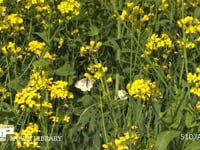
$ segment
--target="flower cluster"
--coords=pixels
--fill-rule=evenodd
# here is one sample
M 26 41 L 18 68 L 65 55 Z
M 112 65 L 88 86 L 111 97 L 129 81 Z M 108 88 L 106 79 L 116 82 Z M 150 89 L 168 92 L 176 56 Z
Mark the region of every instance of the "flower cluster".
M 115 139 L 114 142 L 109 142 L 105 144 L 104 144 L 101 146 L 105 149 L 103 150 L 108 150 L 112 149 L 117 150 L 115 149 L 120 150 L 127 150 L 129 149 L 128 144 L 130 144 L 130 143 L 134 145 L 136 145 L 137 140 L 138 142 L 139 136 L 139 135 L 136 130 L 137 128 L 138 127 L 134 125 L 130 128 L 133 129 L 129 132 L 124 133 L 124 135 L 120 137 Z
M 183 28 L 184 32 L 187 34 L 196 34 L 200 32 L 200 23 L 199 19 L 191 16 L 186 16 L 186 17 L 177 21 L 179 27 L 182 28 Z
M 2 14 L 6 16 L 3 16 L 0 18 L 1 23 L 0 26 L 0 32 L 6 31 L 10 31 L 11 32 L 10 35 L 11 36 L 15 34 L 16 32 L 24 30 L 23 21 L 23 19 L 19 14 L 13 13 L 9 15 L 5 15 L 4 13 L 4 10 L 6 9 L 3 9 L 3 11 L 3 12 L 1 12 L 1 15 L 3 15 Z M 2 7 L 1 8 L 5 8 L 3 7 Z M 2 11 L 2 10 L 1 9 L 0 12 L 1 10 Z
M 33 69 L 32 73 L 29 80 L 27 87 L 26 87 L 16 94 L 15 99 L 15 103 L 19 104 L 21 109 L 23 109 L 28 106 L 29 108 L 33 108 L 34 106 L 37 110 L 38 109 L 42 107 L 46 109 L 47 110 L 51 108 L 52 108 L 51 104 L 44 102 L 46 101 L 41 102 L 41 97 L 40 90 L 48 90 L 50 93 L 50 98 L 53 99 L 59 98 L 62 99 L 67 99 L 65 98 L 73 99 L 73 94 L 66 89 L 68 83 L 63 81 L 58 81 L 52 82 L 53 78 L 47 78 L 46 72 L 44 71 L 39 72 L 35 69 Z M 48 115 L 52 114 L 48 112 L 47 112 Z
M 178 40 L 176 41 L 180 49 L 181 49 L 185 47 L 187 49 L 192 49 L 197 45 L 193 42 L 190 42 L 187 38 L 185 42 L 181 40 Z
M 126 22 L 130 22 L 136 25 L 137 23 L 138 25 L 138 18 L 141 18 L 141 21 L 144 22 L 148 21 L 151 16 L 153 16 L 153 14 L 149 13 L 150 14 L 145 14 L 144 10 L 139 6 L 134 4 L 133 2 L 129 2 L 128 4 L 127 2 L 127 8 L 122 10 L 122 12 L 120 16 L 120 18 L 121 20 Z
M 32 68 L 32 74 L 31 72 L 30 78 L 28 83 L 28 87 L 31 87 L 37 90 L 43 89 L 47 89 L 52 83 L 53 78 L 47 78 L 47 76 L 46 71 L 42 70 L 40 73 L 35 67 L 33 70 Z
M 167 59 L 168 61 L 168 58 L 173 56 L 174 45 L 172 41 L 168 35 L 164 33 L 162 33 L 160 37 L 156 34 L 152 34 L 147 40 L 147 42 L 145 46 L 145 51 L 139 56 L 142 58 L 150 58 L 150 59 L 155 66 L 160 67 L 164 70 L 166 70 L 168 68 L 166 62 Z M 144 68 L 145 70 L 149 70 L 151 66 L 150 66 L 149 62 L 148 64 L 146 64 Z
M 78 16 L 80 12 L 79 13 L 80 4 L 81 3 L 79 3 L 75 0 L 64 0 L 60 2 L 57 6 L 58 10 L 63 14 L 64 14 L 68 15 L 66 17 L 67 20 L 70 20 L 72 15 Z M 70 17 L 69 15 L 70 13 Z
M 73 99 L 74 97 L 74 95 L 72 93 L 67 91 L 66 88 L 68 84 L 67 82 L 63 81 L 55 81 L 55 83 L 54 81 L 50 87 L 49 86 L 50 95 L 51 99 L 58 99 L 58 98 L 63 99 L 70 98 L 68 99 Z
M 12 135 L 12 140 L 16 141 L 18 143 L 16 143 L 18 148 L 40 148 L 39 144 L 37 140 L 34 140 L 33 136 L 39 135 L 38 134 L 40 131 L 38 125 L 34 123 L 29 123 L 27 127 L 24 129 L 23 129 L 19 132 L 15 132 L 13 136 Z
M 136 80 L 132 83 L 128 83 L 127 85 L 127 89 L 130 96 L 132 96 L 136 99 L 140 99 L 146 101 L 150 100 L 151 97 L 155 102 L 163 98 L 162 94 L 159 88 L 156 87 L 156 83 L 154 82 L 149 81 L 151 80 L 138 79 Z
M 140 56 L 143 58 L 146 56 L 147 56 L 151 55 L 154 52 L 158 53 L 158 51 L 163 49 L 164 48 L 167 50 L 163 52 L 162 57 L 166 59 L 171 52 L 173 47 L 175 46 L 173 45 L 172 41 L 167 34 L 164 33 L 163 32 L 159 38 L 157 34 L 152 34 L 147 40 L 147 42 L 145 46 L 146 48 L 145 52 Z
M 25 1 L 21 0 L 17 0 L 18 3 L 22 2 L 24 6 L 26 9 L 30 9 L 33 5 L 40 4 L 44 3 L 44 0 L 27 0 Z
M 7 90 L 6 88 L 2 87 L 0 87 L 0 95 L 1 99 L 0 100 L 4 100 L 8 98 L 10 95 L 10 94 Z
M 53 54 L 52 56 L 48 51 L 44 51 L 47 49 L 45 49 L 46 45 L 44 42 L 40 42 L 36 40 L 34 40 L 28 43 L 28 45 L 27 52 L 28 50 L 28 55 L 30 55 L 29 52 L 31 52 L 39 56 L 44 56 L 42 57 L 50 60 L 55 60 L 56 56 Z
M 31 87 L 27 87 L 23 89 L 21 90 L 23 91 L 18 92 L 15 96 L 15 101 L 13 101 L 17 104 L 20 104 L 20 108 L 23 109 L 28 106 L 29 108 L 33 108 L 34 106 L 38 107 L 39 104 L 40 106 L 40 100 L 41 96 L 39 92 L 36 91 L 38 90 Z
M 12 42 L 7 42 L 9 43 L 1 48 L 2 54 L 6 55 L 10 55 L 9 54 L 17 56 L 17 58 L 20 58 L 21 60 L 22 56 L 21 54 L 22 50 L 20 47 L 16 46 L 16 44 Z
M 101 63 L 96 63 L 98 64 L 93 64 L 88 66 L 87 70 L 89 71 L 85 73 L 84 76 L 89 79 L 93 82 L 95 82 L 95 81 L 100 79 L 102 77 L 103 73 L 107 72 L 108 68 L 107 67 L 102 65 Z
M 39 56 L 41 55 L 45 48 L 46 44 L 44 42 L 40 42 L 36 40 L 32 40 L 34 41 L 29 42 L 27 50 L 29 52 L 31 52 Z
M 187 81 L 192 84 L 193 84 L 193 85 L 190 90 L 190 92 L 198 96 L 199 98 L 200 96 L 200 67 L 198 67 L 197 66 L 196 71 L 193 75 L 190 71 L 187 75 Z
M 90 40 L 90 44 L 85 46 L 83 46 L 80 48 L 80 52 L 81 56 L 82 56 L 86 54 L 90 54 L 95 53 L 98 51 L 102 44 L 102 42 L 96 42 L 92 40 L 91 42 Z
M 161 0 L 161 4 L 158 9 L 159 11 L 163 11 L 167 9 L 169 6 L 169 2 L 166 0 Z

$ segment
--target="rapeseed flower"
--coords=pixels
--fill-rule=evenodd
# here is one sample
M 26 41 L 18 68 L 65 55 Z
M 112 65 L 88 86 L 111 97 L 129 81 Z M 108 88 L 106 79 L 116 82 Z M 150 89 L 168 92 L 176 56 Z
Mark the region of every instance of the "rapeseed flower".
M 200 67 L 198 67 L 197 66 L 196 71 L 193 75 L 190 71 L 187 75 L 187 81 L 191 84 L 192 84 L 190 91 L 191 93 L 197 95 L 199 98 L 200 96 Z
M 16 142 L 17 147 L 20 148 L 40 148 L 38 141 L 34 140 L 33 136 L 34 136 L 38 135 L 39 131 L 40 133 L 39 126 L 35 123 L 30 122 L 25 129 L 23 129 L 19 132 L 15 132 L 13 136 L 12 135 L 12 140 L 15 140 Z
M 3 9 L 1 13 L 2 15 L 5 15 L 5 17 L 3 16 L 2 20 L 1 21 L 0 28 L 0 32 L 1 32 L 5 31 L 10 33 L 10 36 L 12 36 L 19 31 L 23 31 L 24 30 L 23 21 L 22 15 L 21 17 L 19 14 L 14 13 L 7 15 L 4 14 L 4 12 L 5 8 L 4 10 L 2 6 L 1 9 Z
M 169 6 L 169 2 L 166 0 L 161 0 L 161 4 L 158 9 L 159 11 L 163 11 L 167 9 Z
M 34 41 L 29 42 L 27 50 L 29 52 L 31 52 L 39 56 L 40 56 L 45 49 L 46 44 L 44 42 L 40 42 L 36 40 L 32 40 Z
M 197 101 L 196 104 L 196 109 L 200 111 L 200 101 Z
M 21 109 L 22 107 L 22 109 L 26 107 L 23 106 L 26 106 L 30 108 L 33 108 L 36 104 L 40 102 L 41 94 L 40 96 L 40 92 L 39 94 L 36 89 L 31 87 L 27 87 L 23 89 L 21 89 L 23 90 L 19 92 L 15 95 L 15 99 L 14 102 L 20 105 L 22 105 Z
M 30 9 L 33 5 L 40 4 L 44 3 L 44 0 L 26 0 L 25 2 L 24 0 L 24 5 L 26 6 L 23 6 L 27 9 Z M 18 0 L 18 2 L 20 1 L 22 0 Z
M 200 31 L 200 23 L 199 19 L 191 16 L 186 16 L 186 17 L 181 19 L 177 21 L 179 27 L 183 29 L 186 34 L 198 34 Z
M 80 48 L 80 52 L 81 56 L 85 55 L 86 54 L 93 54 L 97 52 L 100 48 L 102 46 L 102 42 L 96 42 L 92 40 L 91 40 L 89 45 L 83 46 Z
M 107 73 L 108 68 L 107 67 L 102 65 L 101 63 L 96 63 L 98 64 L 92 64 L 87 67 L 88 72 L 85 73 L 84 76 L 89 79 L 93 82 L 95 82 L 95 81 L 100 79 L 100 77 L 101 79 L 103 75 L 106 71 Z
M 62 13 L 60 14 L 66 14 L 66 19 L 69 20 L 73 17 L 71 16 L 78 16 L 80 12 L 79 13 L 80 4 L 81 3 L 79 3 L 75 0 L 63 0 L 57 5 L 57 9 Z
M 46 72 L 44 70 L 40 71 L 38 71 L 35 67 L 32 71 L 28 84 L 29 87 L 33 87 L 33 88 L 38 90 L 41 89 L 47 89 L 52 83 L 53 78 L 47 78 Z
M 64 122 L 68 123 L 70 120 L 70 116 L 66 115 L 65 115 L 63 119 Z
M 51 115 L 50 120 L 52 120 L 52 122 L 54 122 L 58 123 L 59 121 L 59 117 L 57 116 L 52 116 Z
M 19 59 L 21 59 L 22 55 L 22 49 L 18 46 L 16 46 L 16 44 L 12 42 L 8 42 L 8 44 L 2 47 L 1 50 L 3 55 L 13 55 Z
M 64 100 L 64 99 L 68 98 L 70 98 L 68 99 L 73 98 L 72 93 L 70 93 L 67 89 L 68 82 L 64 81 L 56 81 L 52 83 L 51 86 L 50 85 L 48 89 L 50 92 L 50 98 L 53 99 L 59 98 Z
M 0 94 L 1 100 L 6 100 L 8 97 L 9 99 L 10 93 L 6 88 L 2 87 L 0 87 Z
M 134 81 L 135 82 L 129 83 L 127 85 L 127 89 L 130 96 L 132 96 L 136 99 L 140 99 L 146 101 L 150 100 L 150 98 L 153 98 L 154 101 L 159 101 L 157 100 L 162 99 L 162 94 L 160 90 L 156 87 L 156 83 L 154 82 L 149 81 L 151 80 L 138 79 Z
M 106 150 L 111 150 L 109 149 L 117 150 L 115 149 L 120 150 L 128 150 L 129 148 L 130 143 L 134 145 L 136 145 L 137 142 L 140 137 L 139 134 L 138 134 L 136 129 L 132 129 L 131 131 L 123 133 L 123 136 L 121 136 L 118 138 L 114 139 L 114 141 L 113 142 L 109 142 L 105 144 L 102 145 L 103 149 Z

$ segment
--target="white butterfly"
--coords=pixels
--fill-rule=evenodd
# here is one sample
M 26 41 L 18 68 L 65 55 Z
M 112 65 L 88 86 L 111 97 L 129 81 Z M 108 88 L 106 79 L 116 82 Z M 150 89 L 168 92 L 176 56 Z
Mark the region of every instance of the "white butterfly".
M 79 89 L 84 92 L 88 91 L 92 91 L 91 90 L 93 86 L 93 84 L 91 80 L 87 78 L 84 78 L 80 80 L 75 83 L 75 87 Z
M 128 99 L 128 98 L 127 94 L 125 90 L 118 90 L 118 98 L 119 96 L 120 100 L 124 100 Z

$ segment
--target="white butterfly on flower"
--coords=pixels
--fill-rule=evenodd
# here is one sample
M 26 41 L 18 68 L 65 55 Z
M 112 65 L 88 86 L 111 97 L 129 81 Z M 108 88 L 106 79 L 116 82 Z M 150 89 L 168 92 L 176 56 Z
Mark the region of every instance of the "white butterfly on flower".
M 87 78 L 84 78 L 80 80 L 75 83 L 75 87 L 79 89 L 84 92 L 91 91 L 91 90 L 93 86 L 93 84 L 91 80 Z

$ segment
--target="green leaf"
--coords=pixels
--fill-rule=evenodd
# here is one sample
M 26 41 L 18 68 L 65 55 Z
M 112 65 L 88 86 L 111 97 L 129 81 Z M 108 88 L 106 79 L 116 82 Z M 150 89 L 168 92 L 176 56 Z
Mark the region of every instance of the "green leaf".
M 42 67 L 47 66 L 51 63 L 50 62 L 49 60 L 41 59 L 42 60 L 35 61 L 33 62 L 33 66 L 36 67 Z
M 93 25 L 93 26 L 90 27 L 89 35 L 92 36 L 98 35 L 99 33 L 99 28 L 97 28 L 97 27 Z
M 193 122 L 194 122 L 193 114 L 189 113 L 191 112 L 186 112 L 186 116 L 185 121 L 186 126 L 189 128 L 191 127 Z
M 180 132 L 178 131 L 171 130 L 167 131 L 164 131 L 159 134 L 158 134 L 155 147 L 156 150 L 167 150 L 167 147 L 171 140 L 172 141 L 175 137 L 179 136 Z
M 42 40 L 46 42 L 47 45 L 50 45 L 50 41 L 51 42 L 48 37 L 48 33 L 49 32 L 45 31 L 40 33 L 38 32 L 34 32 L 34 34 L 38 35 Z
M 194 141 L 190 143 L 184 150 L 199 150 L 200 148 L 200 142 L 198 141 Z
M 109 46 L 113 48 L 115 50 L 120 49 L 120 48 L 117 42 L 115 41 L 117 40 L 112 39 L 110 40 L 109 40 L 103 43 L 103 45 Z
M 54 73 L 60 76 L 71 76 L 75 74 L 75 72 L 72 66 L 71 66 L 67 61 L 64 65 L 56 70 L 55 71 Z
M 196 7 L 198 8 L 195 8 L 194 13 L 194 17 L 200 17 L 200 7 Z

